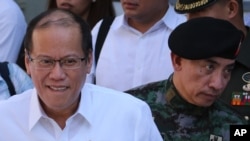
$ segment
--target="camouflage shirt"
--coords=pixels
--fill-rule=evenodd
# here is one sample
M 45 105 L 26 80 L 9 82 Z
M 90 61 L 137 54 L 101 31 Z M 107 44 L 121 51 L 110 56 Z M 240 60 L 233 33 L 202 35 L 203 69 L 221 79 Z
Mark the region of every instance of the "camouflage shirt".
M 141 86 L 126 92 L 131 94 L 147 102 L 150 106 L 153 113 L 154 118 L 155 122 L 165 141 L 223 141 L 229 141 L 230 135 L 230 129 L 229 125 L 233 125 L 246 124 L 246 122 L 243 117 L 242 117 L 223 103 L 217 100 L 212 106 L 205 108 L 196 106 L 187 102 L 181 98 L 170 79 L 167 80 L 156 82 Z

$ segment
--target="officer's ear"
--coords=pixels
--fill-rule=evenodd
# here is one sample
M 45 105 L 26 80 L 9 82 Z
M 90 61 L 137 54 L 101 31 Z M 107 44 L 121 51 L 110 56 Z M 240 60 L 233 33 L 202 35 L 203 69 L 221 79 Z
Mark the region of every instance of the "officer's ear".
M 181 70 L 182 62 L 182 60 L 183 58 L 172 52 L 171 51 L 171 55 L 170 53 L 171 57 L 172 65 L 175 71 Z

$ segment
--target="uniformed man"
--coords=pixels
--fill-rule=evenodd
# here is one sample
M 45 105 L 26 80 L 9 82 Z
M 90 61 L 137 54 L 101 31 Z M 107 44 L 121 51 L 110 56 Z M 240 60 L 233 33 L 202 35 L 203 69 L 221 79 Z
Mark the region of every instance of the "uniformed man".
M 209 17 L 203 17 L 190 20 L 180 25 L 172 32 L 168 41 L 171 52 L 171 57 L 174 70 L 173 74 L 166 80 L 148 84 L 128 91 L 126 91 L 148 102 L 151 107 L 155 121 L 165 141 L 184 141 L 188 140 L 193 141 L 211 141 L 216 139 L 218 140 L 229 141 L 230 134 L 230 130 L 229 126 L 233 124 L 246 124 L 246 122 L 242 116 L 225 104 L 217 100 L 226 86 L 230 78 L 231 72 L 234 66 L 236 56 L 238 53 L 241 41 L 244 36 L 242 32 L 226 20 L 222 20 Z
M 187 14 L 189 20 L 190 19 L 201 17 L 208 16 L 221 19 L 224 19 L 230 22 L 245 34 L 246 37 L 244 41 L 241 46 L 241 49 L 237 58 L 234 70 L 232 72 L 231 79 L 221 97 L 221 101 L 222 100 L 236 110 L 242 115 L 243 115 L 250 125 L 250 87 L 249 89 L 250 83 L 250 54 L 249 56 L 250 50 L 250 32 L 249 27 L 244 25 L 243 12 L 244 14 L 243 7 L 243 0 L 205 0 L 207 1 L 201 0 L 177 0 L 175 7 L 176 12 L 183 14 L 183 13 Z

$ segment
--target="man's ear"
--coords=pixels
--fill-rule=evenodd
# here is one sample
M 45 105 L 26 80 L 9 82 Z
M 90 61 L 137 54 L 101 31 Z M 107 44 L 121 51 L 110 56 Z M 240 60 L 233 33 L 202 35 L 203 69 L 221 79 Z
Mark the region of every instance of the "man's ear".
M 229 17 L 230 19 L 235 17 L 235 15 L 236 17 L 239 11 L 240 13 L 239 4 L 236 0 L 229 0 L 228 4 L 227 2 L 227 6 Z
M 94 53 L 91 52 L 89 54 L 88 52 L 88 57 L 87 60 L 88 58 L 87 63 L 86 66 L 87 64 L 87 72 L 90 73 L 92 67 L 93 61 L 93 55 L 92 54 Z
M 25 55 L 24 60 L 27 74 L 30 75 L 31 73 L 30 74 L 30 69 L 29 64 L 30 66 L 30 61 L 28 55 L 28 53 L 25 48 Z
M 181 70 L 182 57 L 181 57 L 177 55 L 172 52 L 171 53 L 171 58 L 173 67 L 175 71 Z

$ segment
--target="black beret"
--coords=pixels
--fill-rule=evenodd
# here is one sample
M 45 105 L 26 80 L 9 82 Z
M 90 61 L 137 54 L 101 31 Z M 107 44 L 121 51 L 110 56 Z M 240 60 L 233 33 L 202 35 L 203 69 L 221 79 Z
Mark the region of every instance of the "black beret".
M 230 59 L 235 59 L 238 53 L 242 39 L 244 38 L 243 32 L 239 30 L 233 25 L 229 22 L 225 20 L 217 19 L 210 17 L 202 17 L 200 18 L 195 18 L 187 21 L 181 24 L 175 28 L 172 32 L 169 37 L 168 44 L 171 51 L 181 57 L 188 59 L 195 60 L 204 59 L 212 57 L 220 57 Z
M 202 9 L 211 5 L 217 1 L 218 0 L 177 0 L 175 4 L 175 11 L 178 13 L 187 13 L 196 11 Z

